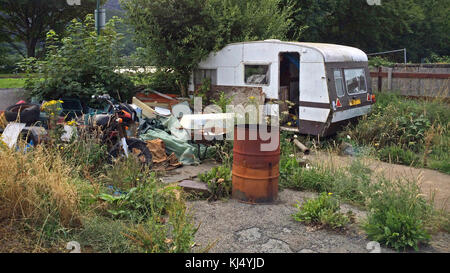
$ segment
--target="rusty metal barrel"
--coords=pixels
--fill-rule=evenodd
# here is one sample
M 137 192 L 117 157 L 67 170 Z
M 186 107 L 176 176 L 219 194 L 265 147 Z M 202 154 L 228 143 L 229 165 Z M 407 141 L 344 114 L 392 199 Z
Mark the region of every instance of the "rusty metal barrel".
M 276 128 L 278 136 L 277 148 L 272 151 L 261 151 L 261 144 L 268 144 L 272 140 L 262 140 L 258 131 L 258 126 L 239 125 L 235 127 L 234 134 L 233 160 L 232 177 L 232 197 L 240 201 L 250 203 L 270 203 L 277 200 L 278 194 L 279 168 L 280 154 L 279 129 Z M 245 132 L 245 140 L 238 140 L 238 132 L 242 137 Z M 249 140 L 252 133 L 256 135 L 256 140 Z

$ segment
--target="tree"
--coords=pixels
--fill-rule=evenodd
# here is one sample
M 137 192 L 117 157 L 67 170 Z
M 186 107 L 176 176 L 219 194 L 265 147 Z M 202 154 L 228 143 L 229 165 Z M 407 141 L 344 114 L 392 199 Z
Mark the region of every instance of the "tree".
M 287 0 L 282 6 L 280 0 L 254 0 L 250 1 L 234 0 L 208 0 L 207 7 L 211 15 L 215 20 L 216 38 L 216 49 L 220 49 L 227 44 L 236 42 L 260 40 L 271 39 L 286 39 L 289 30 L 291 29 L 293 21 L 290 17 L 300 11 L 294 8 L 291 0 Z M 303 27 L 300 25 L 296 32 L 289 38 L 294 41 L 301 33 Z
M 23 56 L 35 57 L 37 48 L 45 42 L 45 34 L 51 29 L 60 35 L 69 21 L 75 18 L 82 18 L 89 13 L 93 13 L 96 6 L 96 0 L 82 0 L 80 6 L 75 5 L 71 6 L 64 0 L 0 0 L 0 35 L 3 36 L 8 44 Z M 16 42 L 23 42 L 26 49 L 26 53 L 19 47 L 17 46 Z
M 288 36 L 292 37 L 299 26 L 308 25 L 307 29 L 303 32 L 302 41 L 344 44 L 357 47 L 369 53 L 403 48 L 407 48 L 409 60 L 419 61 L 433 52 L 443 55 L 449 55 L 450 23 L 448 16 L 450 9 L 450 0 L 389 0 L 383 0 L 380 5 L 369 5 L 366 0 L 299 0 L 294 2 L 294 8 L 302 10 L 293 14 L 291 18 L 294 22 Z M 402 60 L 403 55 L 399 55 L 398 61 Z
M 172 69 L 177 77 L 179 87 L 182 95 L 186 96 L 190 75 L 197 63 L 214 48 L 215 43 L 214 36 L 214 19 L 205 11 L 206 0 L 128 0 L 122 2 L 127 13 L 128 20 L 135 30 L 137 40 L 145 47 L 153 61 L 159 68 L 166 69 Z
M 186 96 L 191 73 L 197 67 L 198 63 L 212 51 L 219 49 L 228 43 L 271 38 L 284 38 L 290 25 L 290 21 L 287 17 L 291 13 L 290 6 L 279 9 L 280 0 L 257 0 L 251 1 L 229 0 L 124 0 L 122 2 L 127 13 L 128 22 L 134 27 L 137 40 L 145 47 L 152 62 L 161 69 L 172 69 L 177 78 L 178 84 L 182 95 Z
M 53 31 L 47 32 L 47 48 L 45 56 L 40 60 L 33 58 L 26 59 L 26 67 L 28 72 L 39 72 L 31 74 L 26 83 L 26 89 L 31 91 L 31 96 L 35 96 L 41 99 L 58 99 L 64 97 L 77 97 L 84 102 L 89 101 L 92 95 L 99 95 L 107 93 L 122 102 L 131 98 L 134 86 L 129 77 L 114 72 L 120 63 L 119 46 L 120 37 L 115 28 L 116 20 L 110 20 L 102 31 L 102 35 L 98 36 L 95 28 L 95 24 L 92 14 L 88 14 L 84 21 L 72 20 L 66 29 L 66 36 L 62 39 Z

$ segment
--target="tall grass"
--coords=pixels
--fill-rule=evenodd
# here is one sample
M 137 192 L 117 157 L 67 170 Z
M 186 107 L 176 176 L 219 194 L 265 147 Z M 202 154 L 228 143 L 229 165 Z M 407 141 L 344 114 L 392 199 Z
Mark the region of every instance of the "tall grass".
M 25 153 L 6 149 L 0 150 L 0 217 L 16 221 L 23 221 L 32 226 L 39 227 L 43 229 L 53 226 L 58 227 L 65 227 L 78 226 L 80 223 L 79 205 L 80 199 L 76 186 L 72 184 L 70 176 L 71 168 L 67 166 L 61 156 L 51 151 L 47 151 L 44 147 L 37 147 Z
M 8 223 L 15 229 L 25 230 L 23 235 L 40 250 L 44 248 L 62 249 L 60 245 L 72 240 L 78 240 L 83 248 L 96 252 L 112 252 L 149 251 L 146 246 L 136 242 L 137 238 L 145 238 L 149 234 L 159 241 L 166 242 L 167 247 L 156 248 L 150 252 L 185 252 L 191 249 L 195 232 L 191 217 L 187 215 L 183 197 L 177 188 L 163 184 L 152 171 L 141 165 L 139 161 L 133 158 L 111 162 L 105 159 L 106 150 L 94 140 L 81 138 L 70 143 L 61 143 L 55 142 L 30 148 L 25 153 L 21 145 L 17 150 L 8 148 L 0 142 L 0 223 Z M 158 226 L 159 232 L 153 233 L 154 226 Z

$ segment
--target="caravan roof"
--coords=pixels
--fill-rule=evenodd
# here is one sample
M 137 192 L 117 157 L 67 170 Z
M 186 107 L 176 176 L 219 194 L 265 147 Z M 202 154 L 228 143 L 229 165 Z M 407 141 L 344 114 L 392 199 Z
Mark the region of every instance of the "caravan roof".
M 289 42 L 277 40 L 265 40 L 263 41 L 243 42 L 239 43 L 235 43 L 227 45 L 226 47 L 240 44 L 244 45 L 251 44 L 263 43 L 267 44 L 294 45 L 305 48 L 309 48 L 318 51 L 323 57 L 325 62 L 329 63 L 330 62 L 361 62 L 359 61 L 367 62 L 368 60 L 367 56 L 362 50 L 352 47 L 340 45 L 320 43 L 294 42 Z

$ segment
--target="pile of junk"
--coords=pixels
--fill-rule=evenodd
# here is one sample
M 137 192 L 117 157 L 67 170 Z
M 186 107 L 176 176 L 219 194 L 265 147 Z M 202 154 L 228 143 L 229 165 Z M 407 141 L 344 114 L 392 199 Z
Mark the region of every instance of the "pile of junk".
M 109 145 L 108 152 L 112 157 L 127 156 L 132 152 L 145 163 L 150 164 L 154 170 L 171 170 L 184 165 L 196 165 L 205 159 L 208 147 L 214 145 L 215 141 L 209 141 L 203 136 L 203 132 L 195 129 L 191 124 L 198 123 L 204 124 L 204 115 L 193 115 L 187 98 L 178 98 L 172 94 L 164 94 L 152 90 L 147 93 L 138 93 L 132 100 L 131 104 L 121 103 L 116 101 L 107 95 L 93 96 L 104 108 L 96 109 L 84 106 L 80 100 L 75 98 L 61 98 L 57 122 L 64 130 L 61 136 L 61 141 L 69 141 L 80 134 L 80 130 L 93 129 L 103 131 L 102 140 Z M 26 148 L 45 143 L 49 141 L 49 116 L 45 111 L 41 111 L 44 103 L 28 103 L 20 100 L 17 104 L 9 106 L 4 112 L 0 113 L 0 139 L 10 148 L 16 147 L 19 139 L 26 141 Z M 225 135 L 225 130 L 217 130 L 214 135 Z M 194 138 L 194 134 L 200 134 L 199 138 Z

